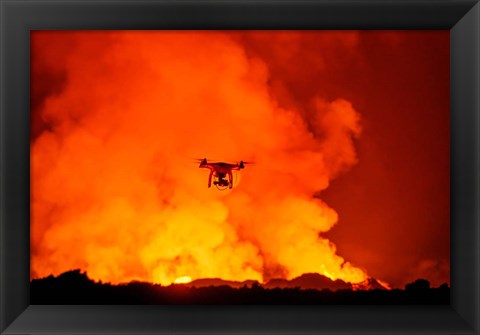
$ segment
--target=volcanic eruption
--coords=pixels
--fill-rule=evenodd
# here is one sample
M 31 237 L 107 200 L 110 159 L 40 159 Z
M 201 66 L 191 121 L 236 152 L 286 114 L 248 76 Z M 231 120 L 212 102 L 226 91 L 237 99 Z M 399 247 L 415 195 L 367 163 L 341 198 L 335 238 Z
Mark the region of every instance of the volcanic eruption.
M 357 163 L 355 143 L 362 133 L 361 115 L 346 97 L 323 94 L 322 87 L 313 85 L 314 95 L 306 111 L 293 95 L 277 96 L 282 83 L 272 81 L 271 70 L 265 60 L 247 51 L 240 33 L 175 31 L 124 31 L 94 32 L 38 31 L 32 33 L 32 85 L 31 194 L 31 278 L 38 278 L 75 269 L 86 271 L 91 279 L 114 283 L 138 280 L 165 285 L 207 278 L 237 281 L 253 280 L 264 283 L 274 278 L 293 279 L 307 273 L 318 273 L 331 279 L 356 284 L 369 280 L 367 269 L 356 266 L 337 253 L 335 244 L 324 236 L 338 221 L 338 213 L 321 199 L 333 179 Z M 205 174 L 190 157 L 209 157 L 225 161 L 253 160 L 256 164 L 244 170 L 233 189 L 222 192 L 205 187 Z M 335 35 L 329 36 L 324 43 L 337 44 Z M 356 43 L 349 34 L 345 43 Z M 288 50 L 278 50 L 288 56 Z

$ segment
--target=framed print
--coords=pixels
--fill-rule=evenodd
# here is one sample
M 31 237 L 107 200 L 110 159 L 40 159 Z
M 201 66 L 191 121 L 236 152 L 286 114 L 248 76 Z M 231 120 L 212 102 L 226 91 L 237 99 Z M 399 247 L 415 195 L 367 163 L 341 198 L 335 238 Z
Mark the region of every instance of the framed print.
M 477 334 L 479 330 L 478 167 L 480 6 L 477 1 L 381 2 L 206 1 L 194 2 L 144 1 L 6 1 L 2 1 L 1 208 L 1 332 L 7 334 L 30 333 L 404 333 Z

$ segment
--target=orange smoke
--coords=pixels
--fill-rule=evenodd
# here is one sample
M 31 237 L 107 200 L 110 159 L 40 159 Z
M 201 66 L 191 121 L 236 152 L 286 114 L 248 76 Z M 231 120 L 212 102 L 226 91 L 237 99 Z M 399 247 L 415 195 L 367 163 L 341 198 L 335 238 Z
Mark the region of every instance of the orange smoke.
M 357 163 L 353 139 L 360 135 L 359 115 L 348 101 L 339 97 L 330 101 L 318 96 L 314 104 L 315 114 L 307 124 L 300 109 L 282 107 L 272 96 L 267 66 L 260 59 L 248 56 L 239 41 L 222 32 L 33 32 L 32 37 L 32 85 L 47 85 L 46 73 L 57 73 L 62 83 L 58 91 L 48 95 L 38 111 L 42 126 L 31 146 L 32 205 L 31 238 L 32 249 L 31 268 L 32 277 L 41 277 L 78 268 L 87 271 L 90 278 L 114 283 L 141 280 L 164 284 L 214 277 L 240 281 L 252 279 L 262 282 L 273 277 L 293 278 L 302 274 L 314 272 L 353 283 L 363 282 L 368 277 L 365 271 L 349 263 L 336 253 L 335 245 L 321 235 L 331 229 L 337 221 L 337 213 L 314 195 L 327 188 L 332 178 Z M 204 157 L 226 161 L 253 160 L 257 164 L 246 166 L 234 189 L 223 192 L 207 187 L 207 172 L 191 161 L 192 157 Z

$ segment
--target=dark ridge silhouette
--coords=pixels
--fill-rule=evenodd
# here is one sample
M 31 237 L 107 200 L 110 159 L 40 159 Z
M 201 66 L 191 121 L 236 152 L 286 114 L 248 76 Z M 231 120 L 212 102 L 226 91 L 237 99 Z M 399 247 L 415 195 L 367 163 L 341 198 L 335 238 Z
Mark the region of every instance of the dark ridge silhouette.
M 341 289 L 353 289 L 352 285 L 341 280 L 336 280 L 334 281 L 324 276 L 317 273 L 307 273 L 295 278 L 291 280 L 281 279 L 273 279 L 267 282 L 264 286 L 264 288 L 269 289 L 279 288 L 283 289 L 288 288 L 294 288 L 298 287 L 302 289 L 313 289 L 317 290 L 328 289 L 335 291 Z
M 347 283 L 340 281 L 332 281 L 325 277 L 318 274 L 306 274 L 289 281 L 277 279 L 270 281 L 263 286 L 255 281 L 235 282 L 223 281 L 219 279 L 205 279 L 197 280 L 188 284 L 182 284 L 165 286 L 142 282 L 131 282 L 126 284 L 114 285 L 109 283 L 95 282 L 88 278 L 87 274 L 78 270 L 74 270 L 63 273 L 57 277 L 52 276 L 31 280 L 30 300 L 31 304 L 155 304 L 222 304 L 226 305 L 249 304 L 341 304 L 357 305 L 380 304 L 386 305 L 401 304 L 449 304 L 450 289 L 446 283 L 437 288 L 431 288 L 429 282 L 424 279 L 419 279 L 406 285 L 405 290 L 397 289 L 385 290 L 377 281 L 364 284 L 372 284 L 373 289 L 365 290 L 360 289 L 354 290 Z M 337 289 L 326 288 L 320 283 L 325 283 Z M 375 283 L 379 285 L 383 289 L 375 288 Z
M 184 284 L 179 284 L 189 287 L 198 287 L 196 288 L 214 286 L 229 286 L 235 288 L 250 287 L 255 284 L 261 285 L 264 289 L 271 289 L 278 288 L 282 289 L 287 288 L 294 288 L 298 287 L 302 289 L 317 289 L 315 290 L 329 289 L 334 291 L 340 289 L 353 289 L 352 285 L 341 280 L 337 280 L 333 281 L 326 277 L 317 273 L 307 273 L 295 278 L 291 280 L 281 279 L 272 279 L 262 285 L 258 281 L 250 280 L 240 282 L 225 280 L 217 278 L 206 278 L 194 280 L 192 282 Z M 378 282 L 377 285 L 383 288 Z M 368 281 L 366 285 L 371 284 Z
M 259 284 L 257 281 L 251 280 L 242 281 L 242 282 L 224 280 L 219 278 L 203 278 L 205 279 L 201 279 L 193 280 L 192 282 L 184 284 L 178 284 L 183 286 L 201 288 L 201 287 L 220 286 L 229 286 L 235 288 L 240 288 L 246 286 L 246 287 L 250 287 L 255 284 Z

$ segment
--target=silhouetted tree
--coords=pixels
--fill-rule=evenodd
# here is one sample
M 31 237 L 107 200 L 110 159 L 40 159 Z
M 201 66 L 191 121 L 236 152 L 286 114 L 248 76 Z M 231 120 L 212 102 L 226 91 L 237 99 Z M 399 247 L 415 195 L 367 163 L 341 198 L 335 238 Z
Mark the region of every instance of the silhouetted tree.
M 449 287 L 447 283 L 444 283 L 438 287 L 440 288 L 438 289 L 443 290 L 449 290 Z
M 430 284 L 428 280 L 422 279 L 418 279 L 413 282 L 406 285 L 405 288 L 406 291 L 414 291 L 416 292 L 421 291 L 425 291 L 430 289 Z

